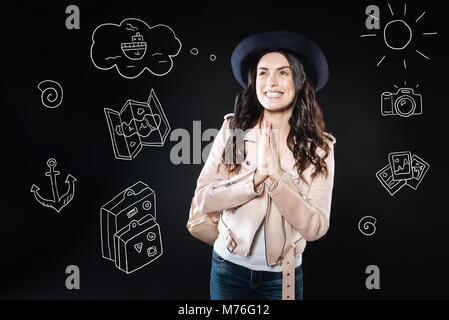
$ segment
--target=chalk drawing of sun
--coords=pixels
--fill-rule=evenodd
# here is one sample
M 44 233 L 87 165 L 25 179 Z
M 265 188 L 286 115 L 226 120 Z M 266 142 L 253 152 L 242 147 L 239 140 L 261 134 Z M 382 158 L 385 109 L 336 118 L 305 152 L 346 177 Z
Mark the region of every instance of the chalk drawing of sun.
M 399 14 L 399 16 L 394 14 L 393 10 L 389 3 L 387 3 L 391 14 L 391 19 L 383 28 L 383 40 L 386 47 L 395 51 L 400 52 L 409 47 L 413 44 L 412 40 L 413 36 L 413 29 L 420 20 L 422 19 L 426 12 L 422 12 L 416 20 L 408 21 L 411 18 L 407 16 L 407 5 L 404 3 L 403 15 Z M 415 48 L 412 48 L 415 52 L 424 58 L 430 61 L 430 57 Z M 371 34 L 363 34 L 359 37 L 376 37 L 378 34 L 373 33 Z M 427 36 L 436 35 L 438 32 L 423 32 L 422 35 Z M 380 66 L 386 57 L 384 54 L 377 63 L 377 67 Z M 402 59 L 404 69 L 407 69 L 407 63 L 405 57 Z M 369 16 L 377 20 L 380 19 L 372 15 Z

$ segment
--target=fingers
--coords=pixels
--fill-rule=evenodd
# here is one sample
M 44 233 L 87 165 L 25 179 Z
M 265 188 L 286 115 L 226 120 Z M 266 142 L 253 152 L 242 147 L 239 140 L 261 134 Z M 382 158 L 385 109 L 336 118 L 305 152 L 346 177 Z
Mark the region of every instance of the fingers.
M 270 161 L 270 152 L 269 145 L 270 147 L 269 138 L 269 128 L 271 124 L 267 121 L 265 119 L 263 126 L 262 132 L 261 139 L 258 146 L 258 163 L 257 167 L 261 174 L 267 174 Z
M 265 130 L 267 141 L 266 139 L 267 143 L 267 149 L 269 150 L 271 135 L 271 129 L 272 125 L 270 121 L 265 120 Z
M 262 134 L 260 137 L 261 139 L 258 146 L 258 152 L 257 167 L 259 171 L 262 175 L 266 174 L 266 136 L 265 132 L 266 130 L 266 124 L 264 123 Z
M 258 159 L 257 170 L 262 174 L 270 176 L 277 176 L 281 167 L 280 158 L 278 151 L 278 130 L 273 130 L 271 121 L 264 120 L 263 126 L 262 133 L 259 137 L 261 137 L 261 140 L 258 144 Z

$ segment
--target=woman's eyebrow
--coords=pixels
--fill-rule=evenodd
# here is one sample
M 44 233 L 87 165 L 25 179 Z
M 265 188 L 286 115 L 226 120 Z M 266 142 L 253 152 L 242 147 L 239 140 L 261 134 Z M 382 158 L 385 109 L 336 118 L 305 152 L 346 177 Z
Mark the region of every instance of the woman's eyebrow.
M 286 68 L 291 68 L 288 66 L 282 66 L 275 69 L 278 70 Z M 259 67 L 258 69 L 268 70 L 268 68 L 264 67 Z

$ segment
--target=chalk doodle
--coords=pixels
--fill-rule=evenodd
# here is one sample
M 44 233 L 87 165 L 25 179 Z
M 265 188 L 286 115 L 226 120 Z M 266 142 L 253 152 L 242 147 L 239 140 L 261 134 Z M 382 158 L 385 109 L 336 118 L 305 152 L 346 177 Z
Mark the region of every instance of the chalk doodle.
M 133 79 L 137 77 L 147 70 L 152 74 L 156 76 L 163 76 L 170 72 L 173 66 L 173 58 L 177 56 L 181 49 L 182 45 L 175 33 L 168 25 L 159 24 L 151 27 L 142 20 L 134 18 L 129 18 L 124 20 L 119 24 L 105 23 L 98 26 L 94 31 L 92 35 L 92 43 L 90 53 L 91 59 L 95 67 L 102 70 L 107 70 L 115 68 L 121 76 L 127 79 Z
M 402 12 L 396 11 L 396 15 L 389 2 L 387 3 L 391 16 L 390 21 L 384 23 L 383 31 L 380 27 L 381 20 L 379 7 L 370 4 L 366 9 L 364 14 L 368 15 L 365 22 L 365 27 L 372 32 L 378 30 L 382 32 L 383 42 L 388 51 L 398 54 L 402 54 L 403 69 L 407 69 L 407 63 L 405 54 L 406 50 L 404 49 L 410 49 L 420 56 L 427 60 L 431 60 L 429 56 L 423 53 L 417 48 L 411 46 L 417 42 L 412 40 L 412 38 L 416 38 L 416 35 L 430 36 L 437 35 L 437 32 L 427 32 L 419 31 L 419 27 L 418 23 L 425 14 L 424 10 L 416 20 L 412 19 L 410 14 L 407 16 L 407 4 L 405 4 Z M 378 33 L 369 33 L 360 35 L 361 38 L 376 38 Z M 384 54 L 377 64 L 378 68 L 386 58 L 386 54 Z
M 192 55 L 197 56 L 199 54 L 199 50 L 198 49 L 194 47 L 189 50 Z M 209 56 L 209 60 L 213 62 L 213 60 L 214 62 L 217 58 L 215 54 L 210 54 Z
M 57 176 L 61 173 L 58 171 L 54 171 L 57 164 L 56 159 L 51 158 L 47 161 L 47 165 L 50 170 L 44 174 L 49 177 L 51 181 L 52 199 L 48 199 L 41 196 L 39 192 L 40 188 L 34 184 L 31 186 L 31 191 L 34 195 L 35 199 L 42 205 L 46 207 L 50 207 L 59 213 L 64 207 L 70 203 L 73 198 L 75 194 L 75 181 L 78 181 L 69 173 L 65 181 L 68 185 L 68 188 L 65 194 L 59 197 L 59 192 L 57 184 Z
M 59 106 L 62 102 L 63 98 L 63 90 L 61 86 L 58 82 L 51 80 L 44 80 L 38 84 L 38 88 L 41 93 L 41 101 L 44 106 L 48 108 L 55 108 Z
M 376 173 L 376 177 L 382 185 L 389 193 L 392 196 L 406 185 L 415 190 L 416 190 L 430 167 L 430 165 L 422 159 L 416 155 L 412 155 L 410 151 L 401 151 L 388 154 L 389 164 Z
M 358 225 L 359 231 L 366 236 L 370 236 L 374 234 L 376 231 L 376 224 L 377 220 L 375 217 L 371 216 L 365 216 L 359 221 Z
M 123 160 L 132 160 L 139 153 L 143 146 L 147 146 L 160 147 L 164 145 L 167 136 L 171 129 L 161 105 L 153 89 L 151 89 L 150 96 L 146 102 L 141 102 L 129 99 L 124 104 L 120 112 L 107 108 L 104 109 L 108 125 L 115 158 Z
M 405 87 L 399 88 L 395 85 L 398 91 L 394 93 L 390 92 L 383 92 L 381 96 L 381 112 L 382 116 L 397 115 L 401 117 L 408 117 L 417 115 L 421 115 L 423 112 L 423 108 L 422 95 L 415 92 L 413 88 Z
M 160 257 L 163 253 L 160 228 L 156 220 L 156 198 L 155 193 L 148 185 L 141 181 L 139 181 L 121 192 L 101 207 L 100 214 L 100 225 L 102 256 L 108 260 L 114 261 L 117 268 L 128 274 L 140 269 Z

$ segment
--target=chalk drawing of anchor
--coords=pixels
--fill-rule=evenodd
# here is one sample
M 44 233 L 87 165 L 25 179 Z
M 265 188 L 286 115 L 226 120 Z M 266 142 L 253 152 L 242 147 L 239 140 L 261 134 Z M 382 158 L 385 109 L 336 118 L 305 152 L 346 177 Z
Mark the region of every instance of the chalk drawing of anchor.
M 37 192 L 41 189 L 34 184 L 33 184 L 31 188 L 31 192 L 33 192 L 36 200 L 41 204 L 46 207 L 54 208 L 58 213 L 73 199 L 75 191 L 75 184 L 76 178 L 69 174 L 64 182 L 68 184 L 68 190 L 64 195 L 60 197 L 58 192 L 57 181 L 56 177 L 61 173 L 54 170 L 57 164 L 56 159 L 51 158 L 47 161 L 47 165 L 49 168 L 51 170 L 45 173 L 46 176 L 50 177 L 53 197 L 53 199 L 45 199 Z

